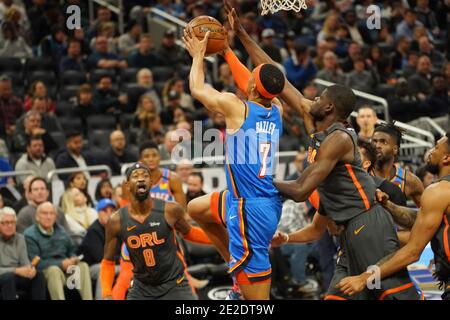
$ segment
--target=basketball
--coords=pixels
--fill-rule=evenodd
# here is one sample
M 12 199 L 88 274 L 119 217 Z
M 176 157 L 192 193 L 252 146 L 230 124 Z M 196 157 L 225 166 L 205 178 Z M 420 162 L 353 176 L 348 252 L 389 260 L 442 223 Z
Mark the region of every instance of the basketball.
M 210 34 L 206 50 L 206 55 L 211 55 L 219 52 L 225 49 L 225 43 L 226 31 L 222 24 L 216 19 L 212 17 L 208 16 L 200 16 L 190 21 L 188 25 L 192 27 L 195 36 L 201 41 L 209 30 Z

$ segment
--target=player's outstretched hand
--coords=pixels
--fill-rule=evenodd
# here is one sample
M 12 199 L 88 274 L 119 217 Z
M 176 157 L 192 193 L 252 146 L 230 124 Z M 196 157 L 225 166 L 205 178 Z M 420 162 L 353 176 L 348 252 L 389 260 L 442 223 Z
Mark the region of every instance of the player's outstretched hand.
M 238 35 L 241 30 L 242 32 L 242 27 L 238 16 L 235 10 L 227 0 L 223 1 L 225 12 L 227 14 L 228 20 L 233 31 Z
M 342 279 L 336 286 L 337 290 L 338 289 L 344 294 L 351 296 L 360 292 L 363 291 L 366 286 L 367 280 L 367 274 L 363 273 L 363 274 L 356 276 L 347 277 Z
M 280 231 L 277 231 L 274 235 L 272 240 L 271 243 L 271 247 L 275 247 L 273 248 L 279 247 L 284 244 L 287 243 L 288 239 L 288 235 L 287 234 Z
M 379 189 L 377 189 L 376 192 L 376 201 L 380 203 L 382 206 L 386 206 L 389 199 L 389 195 L 385 193 Z
M 197 39 L 191 26 L 187 26 L 184 30 L 183 35 L 183 41 L 186 48 L 189 53 L 193 58 L 197 56 L 199 56 L 204 57 L 205 55 L 206 50 L 209 36 L 210 36 L 210 31 L 207 32 L 204 37 L 201 41 Z

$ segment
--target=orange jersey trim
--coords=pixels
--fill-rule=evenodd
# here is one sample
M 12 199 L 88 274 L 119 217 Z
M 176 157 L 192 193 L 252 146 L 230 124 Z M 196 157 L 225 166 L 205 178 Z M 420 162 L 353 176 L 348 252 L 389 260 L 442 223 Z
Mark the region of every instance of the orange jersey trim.
M 370 204 L 366 195 L 353 170 L 353 169 L 350 164 L 345 164 L 345 166 L 347 169 L 351 178 L 359 193 L 364 203 L 366 210 L 370 209 Z

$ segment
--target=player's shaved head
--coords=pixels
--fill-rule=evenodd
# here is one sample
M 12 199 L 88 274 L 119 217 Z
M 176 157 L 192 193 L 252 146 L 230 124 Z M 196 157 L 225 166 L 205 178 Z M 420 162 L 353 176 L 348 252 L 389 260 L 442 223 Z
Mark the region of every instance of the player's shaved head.
M 337 113 L 341 119 L 347 119 L 354 110 L 355 109 L 356 97 L 351 88 L 345 86 L 339 85 L 334 85 L 326 88 L 326 94 L 330 100 L 334 104 Z

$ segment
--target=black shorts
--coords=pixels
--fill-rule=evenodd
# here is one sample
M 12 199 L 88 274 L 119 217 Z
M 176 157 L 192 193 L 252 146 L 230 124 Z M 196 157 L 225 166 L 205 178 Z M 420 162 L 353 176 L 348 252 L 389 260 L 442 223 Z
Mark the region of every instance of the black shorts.
M 198 300 L 197 296 L 194 292 L 188 281 L 185 278 L 179 285 L 176 280 L 165 283 L 159 285 L 155 285 L 145 284 L 136 279 L 134 279 L 132 287 L 129 289 L 126 300 Z
M 367 271 L 369 266 L 374 266 L 384 257 L 396 251 L 400 248 L 395 226 L 391 215 L 378 204 L 366 212 L 354 218 L 348 222 L 345 229 L 340 238 L 341 250 L 334 276 L 331 282 L 327 295 L 329 299 L 338 299 L 342 300 L 351 298 L 342 294 L 334 287 L 343 277 L 358 275 Z M 373 281 L 374 288 L 370 289 L 367 288 L 362 292 L 351 299 L 389 300 L 419 300 L 421 299 L 410 277 L 406 268 L 380 281 L 377 286 Z

